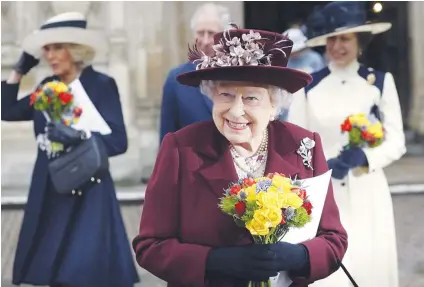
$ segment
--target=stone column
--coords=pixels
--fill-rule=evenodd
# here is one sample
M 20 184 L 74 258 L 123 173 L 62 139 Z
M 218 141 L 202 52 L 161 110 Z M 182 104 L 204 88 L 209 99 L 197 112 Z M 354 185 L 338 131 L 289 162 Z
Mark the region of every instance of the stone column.
M 411 106 L 412 110 L 409 119 L 409 123 L 412 128 L 422 135 L 424 135 L 424 65 L 423 67 L 424 59 L 424 35 L 422 31 L 422 27 L 424 15 L 424 2 L 409 2 L 408 6 L 410 37 L 410 60 L 412 69 L 411 73 L 412 95 L 412 102 Z
M 2 161 L 2 181 L 1 186 L 6 190 L 27 191 L 30 182 L 32 169 L 36 156 L 36 144 L 33 133 L 33 122 L 1 122 L 1 129 Z M 36 29 L 39 24 L 37 20 L 38 12 L 37 2 L 1 2 L 2 34 L 1 49 L 2 55 L 1 72 L 2 80 L 7 79 L 11 72 L 13 66 L 19 58 L 21 51 L 20 45 L 26 35 Z M 26 75 L 21 82 L 18 98 L 21 98 L 31 92 L 37 83 L 37 72 L 40 69 L 36 68 Z M 31 10 L 31 14 L 27 13 Z
M 105 2 L 106 11 L 104 20 L 104 24 L 107 25 L 107 32 L 109 40 L 108 69 L 108 74 L 115 79 L 120 93 L 120 99 L 127 131 L 128 139 L 128 149 L 125 154 L 111 159 L 111 171 L 115 180 L 120 183 L 125 182 L 133 182 L 135 177 L 137 177 L 138 170 L 137 134 L 138 132 L 133 123 L 133 86 L 130 80 L 129 60 L 128 56 L 129 34 L 126 29 L 126 6 L 131 2 L 119 1 Z

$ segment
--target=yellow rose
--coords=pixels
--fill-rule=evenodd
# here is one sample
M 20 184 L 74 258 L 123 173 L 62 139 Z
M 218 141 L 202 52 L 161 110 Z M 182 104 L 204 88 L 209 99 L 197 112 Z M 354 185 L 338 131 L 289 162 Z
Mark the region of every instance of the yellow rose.
M 45 84 L 43 88 L 44 89 L 49 88 L 53 90 L 55 90 L 57 86 L 57 82 L 49 82 Z
M 281 208 L 283 203 L 280 197 L 278 192 L 263 192 L 265 191 L 258 193 L 256 196 L 257 202 L 259 206 L 268 208 L 272 207 L 276 207 Z
M 283 208 L 292 207 L 296 209 L 302 206 L 303 205 L 303 201 L 297 194 L 293 193 L 285 193 L 287 194 L 283 194 Z
M 368 132 L 374 135 L 374 137 L 379 138 L 383 138 L 383 127 L 381 123 L 379 122 L 377 122 L 377 123 L 369 127 Z
M 252 219 L 252 220 L 246 223 L 246 227 L 252 235 L 267 235 L 269 232 L 269 226 L 267 226 L 262 222 L 260 222 L 254 219 Z
M 56 87 L 56 91 L 57 93 L 68 92 L 68 88 L 67 85 L 62 82 L 59 82 Z
M 270 220 L 272 227 L 276 227 L 277 225 L 281 223 L 282 219 L 282 210 L 279 208 L 271 207 L 273 208 L 269 208 L 268 213 L 268 219 Z
M 244 189 L 246 193 L 247 196 L 246 199 L 249 203 L 250 202 L 256 201 L 257 197 L 256 192 L 256 184 L 253 185 Z
M 270 221 L 268 217 L 269 209 L 267 208 L 261 208 L 256 210 L 255 210 L 254 214 L 253 219 L 260 223 L 264 224 L 264 225 L 269 227 L 270 225 Z
M 290 191 L 291 187 L 291 182 L 289 178 L 287 178 L 277 175 L 278 176 L 274 176 L 272 180 L 272 186 L 282 190 L 282 191 L 286 192 Z
M 370 123 L 365 114 L 356 114 L 358 115 L 351 116 L 350 119 L 351 123 L 352 123 L 361 127 L 363 126 L 368 127 L 370 126 Z

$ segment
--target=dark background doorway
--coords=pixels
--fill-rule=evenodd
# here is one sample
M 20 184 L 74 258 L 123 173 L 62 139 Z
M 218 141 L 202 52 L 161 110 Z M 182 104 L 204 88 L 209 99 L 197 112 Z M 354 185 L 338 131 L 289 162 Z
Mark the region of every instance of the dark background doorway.
M 394 1 L 392 2 L 380 1 L 384 9 L 379 13 L 373 12 L 372 8 L 376 2 L 366 2 L 369 21 L 387 21 L 392 23 L 392 29 L 374 37 L 364 54 L 361 62 L 368 66 L 378 70 L 391 72 L 395 79 L 399 95 L 404 123 L 407 123 L 410 101 L 410 90 L 409 71 L 409 59 L 407 7 L 408 2 Z M 245 22 L 244 28 L 251 28 L 282 32 L 289 28 L 293 25 L 305 21 L 308 16 L 313 10 L 315 6 L 328 4 L 329 1 L 314 2 L 310 1 L 281 1 L 283 2 L 253 1 L 244 2 Z M 323 54 L 324 48 L 315 49 Z

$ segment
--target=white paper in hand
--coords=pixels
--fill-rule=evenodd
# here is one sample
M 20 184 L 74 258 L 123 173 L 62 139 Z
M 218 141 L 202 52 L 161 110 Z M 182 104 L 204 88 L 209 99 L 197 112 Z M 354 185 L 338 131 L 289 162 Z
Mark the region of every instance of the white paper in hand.
M 109 134 L 112 132 L 109 126 L 100 114 L 90 99 L 78 78 L 69 85 L 75 98 L 75 103 L 82 108 L 82 113 L 80 118 L 76 125 L 71 126 L 77 130 L 81 130 L 93 132 L 98 132 L 103 135 Z
M 284 237 L 281 241 L 292 243 L 294 244 L 309 240 L 315 237 L 318 229 L 330 181 L 331 175 L 331 169 L 325 173 L 319 176 L 302 180 L 309 199 L 313 206 L 311 217 L 311 221 L 303 227 L 291 229 Z M 271 279 L 271 287 L 289 287 L 292 281 L 288 276 L 287 272 L 280 272 L 279 275 Z

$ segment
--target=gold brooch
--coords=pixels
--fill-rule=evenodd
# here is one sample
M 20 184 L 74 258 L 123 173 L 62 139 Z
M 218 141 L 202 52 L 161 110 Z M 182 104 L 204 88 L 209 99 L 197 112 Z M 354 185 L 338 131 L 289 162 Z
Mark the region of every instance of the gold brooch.
M 372 74 L 368 74 L 367 79 L 368 84 L 372 85 L 374 84 L 376 79 L 375 74 L 371 73 Z

